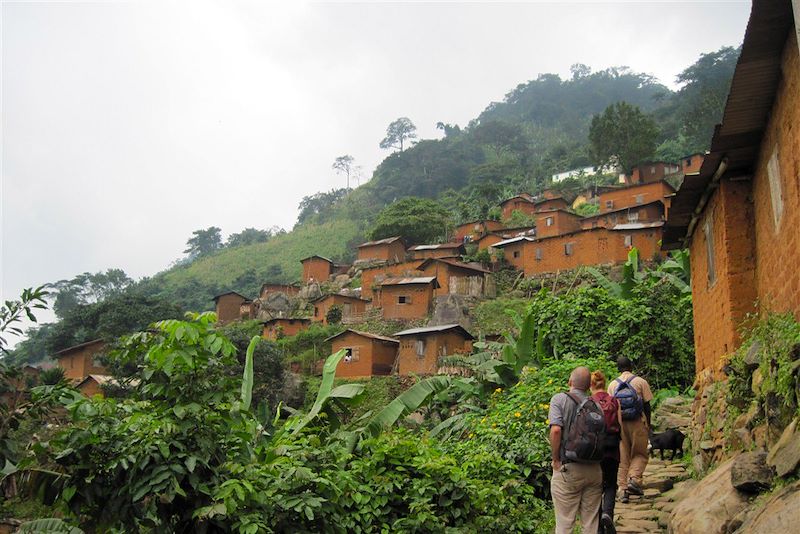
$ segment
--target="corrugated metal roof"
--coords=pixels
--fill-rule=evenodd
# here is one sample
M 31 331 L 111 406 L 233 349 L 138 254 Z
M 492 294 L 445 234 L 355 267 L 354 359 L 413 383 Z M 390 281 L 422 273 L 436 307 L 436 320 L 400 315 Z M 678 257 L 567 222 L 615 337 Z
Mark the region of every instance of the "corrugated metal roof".
M 383 286 L 406 285 L 421 284 L 426 284 L 435 283 L 438 287 L 438 283 L 436 283 L 436 277 L 394 277 L 385 279 L 380 285 Z
M 657 221 L 653 222 L 633 222 L 614 225 L 610 230 L 614 231 L 633 230 L 641 229 L 654 228 L 660 227 L 664 225 L 664 221 Z
M 459 242 L 452 242 L 454 243 L 433 244 L 429 244 L 413 246 L 408 250 L 416 251 L 429 250 L 450 249 L 454 249 L 461 248 L 465 245 Z
M 339 297 L 347 299 L 368 302 L 366 299 L 361 299 L 360 297 L 352 295 L 338 293 L 329 294 L 323 295 L 315 299 L 310 300 L 310 302 L 314 303 L 331 298 L 335 297 Z
M 425 266 L 431 263 L 440 262 L 454 267 L 486 273 L 491 273 L 491 271 L 483 267 L 482 265 L 474 263 L 466 263 L 447 258 L 429 258 L 420 264 L 418 268 L 421 269 Z
M 274 317 L 261 322 L 265 325 L 272 323 L 280 321 L 292 321 L 311 322 L 311 319 L 306 317 Z
M 394 336 L 400 337 L 414 335 L 425 335 L 438 333 L 453 330 L 459 330 L 469 339 L 475 339 L 468 331 L 458 324 L 449 324 L 447 325 L 433 326 L 414 328 L 395 333 Z
M 734 73 L 721 124 L 717 126 L 712 138 L 711 148 L 702 165 L 699 174 L 687 175 L 672 202 L 661 248 L 668 250 L 686 246 L 690 237 L 689 228 L 696 210 L 700 205 L 721 163 L 725 161 L 726 167 L 724 177 L 733 178 L 751 175 L 753 171 L 781 77 L 781 62 L 783 50 L 792 25 L 793 17 L 791 3 L 787 0 L 763 0 L 754 2 L 737 66 Z
M 103 339 L 97 339 L 89 341 L 66 348 L 59 351 L 54 354 L 54 358 L 59 358 L 64 355 L 71 352 L 90 346 L 94 344 L 102 344 L 104 343 Z
M 239 296 L 245 300 L 246 301 L 250 301 L 252 300 L 235 291 L 228 291 L 214 296 L 212 300 L 216 301 L 217 300 L 221 297 L 227 295 L 234 294 Z
M 331 259 L 317 255 L 311 255 L 300 260 L 301 263 L 311 259 L 321 259 L 327 262 L 332 264 L 335 263 Z
M 359 245 L 357 248 L 389 244 L 393 243 L 399 240 L 401 240 L 401 236 L 396 236 L 373 241 L 366 242 Z
M 522 193 L 522 194 L 517 195 L 504 200 L 500 203 L 501 207 L 504 204 L 516 199 L 521 199 L 527 202 L 533 203 L 533 197 L 530 195 L 526 193 Z
M 519 236 L 496 243 L 490 246 L 493 247 L 501 247 L 523 241 L 535 241 L 535 239 L 531 237 L 527 236 Z
M 351 329 L 346 330 L 328 338 L 324 341 L 331 341 L 334 339 L 349 333 L 352 333 L 364 337 L 381 341 L 395 343 L 393 344 L 397 344 L 400 342 L 396 339 L 367 332 L 359 331 Z

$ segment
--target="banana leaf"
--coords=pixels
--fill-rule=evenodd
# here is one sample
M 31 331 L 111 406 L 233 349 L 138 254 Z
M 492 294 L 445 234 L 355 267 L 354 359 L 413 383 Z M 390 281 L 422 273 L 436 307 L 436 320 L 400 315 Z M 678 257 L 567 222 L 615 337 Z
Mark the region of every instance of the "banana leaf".
M 427 378 L 419 382 L 401 394 L 393 400 L 382 410 L 373 417 L 364 429 L 364 434 L 369 437 L 376 437 L 385 429 L 395 424 L 400 418 L 417 410 L 432 398 L 435 394 L 448 388 L 454 380 L 448 376 L 441 375 Z
M 309 411 L 294 428 L 292 433 L 297 434 L 314 419 L 316 418 L 323 409 L 333 390 L 333 384 L 335 376 L 335 372 L 339 362 L 344 358 L 346 351 L 342 349 L 331 355 L 327 358 L 323 366 L 322 380 L 320 386 L 316 399 L 312 407 Z
M 241 401 L 244 410 L 249 410 L 252 400 L 252 395 L 254 379 L 254 351 L 261 338 L 260 336 L 254 336 L 251 340 L 247 348 L 241 391 Z

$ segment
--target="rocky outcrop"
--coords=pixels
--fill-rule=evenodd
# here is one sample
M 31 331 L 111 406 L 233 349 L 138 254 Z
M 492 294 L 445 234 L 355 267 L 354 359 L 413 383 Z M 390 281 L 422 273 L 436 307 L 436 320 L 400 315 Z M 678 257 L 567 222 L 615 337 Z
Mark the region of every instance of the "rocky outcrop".
M 798 431 L 798 419 L 795 420 L 785 428 L 781 436 L 777 442 L 770 450 L 767 459 L 767 463 L 774 467 L 777 475 L 783 477 L 791 474 L 795 472 L 800 464 L 800 431 Z
M 691 400 L 684 397 L 677 396 L 668 398 L 660 403 L 653 416 L 653 424 L 656 431 L 661 432 L 671 428 L 676 428 L 688 436 L 691 423 L 690 408 Z
M 734 488 L 745 493 L 758 493 L 770 488 L 774 474 L 772 470 L 766 463 L 767 454 L 763 451 L 752 452 L 744 453 L 734 458 L 731 470 L 731 482 Z
M 690 490 L 671 512 L 668 522 L 670 532 L 674 534 L 724 534 L 731 532 L 734 518 L 748 506 L 748 499 L 745 495 L 733 487 L 731 480 L 731 473 L 734 462 L 734 458 L 723 463 Z
M 428 324 L 432 326 L 438 325 L 457 324 L 469 330 L 471 325 L 470 314 L 467 297 L 456 295 L 445 295 L 436 297 L 433 314 Z
M 739 534 L 762 533 L 783 533 L 796 532 L 798 528 L 798 521 L 800 517 L 800 480 L 783 488 L 770 497 L 757 511 L 751 512 L 735 532 Z

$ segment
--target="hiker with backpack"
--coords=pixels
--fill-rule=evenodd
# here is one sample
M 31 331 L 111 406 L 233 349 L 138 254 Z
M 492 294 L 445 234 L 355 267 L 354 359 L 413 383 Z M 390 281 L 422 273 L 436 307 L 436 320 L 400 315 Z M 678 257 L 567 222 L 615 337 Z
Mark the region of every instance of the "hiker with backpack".
M 609 384 L 608 393 L 619 401 L 622 423 L 621 427 L 620 460 L 617 478 L 618 487 L 622 489 L 620 500 L 624 503 L 628 502 L 630 495 L 643 495 L 642 477 L 648 462 L 649 431 L 651 419 L 650 401 L 654 398 L 647 380 L 633 374 L 631 361 L 626 357 L 620 357 L 617 361 L 617 366 L 620 376 Z
M 590 384 L 590 373 L 587 367 L 577 367 L 570 375 L 568 392 L 558 393 L 552 397 L 549 410 L 550 438 L 552 463 L 551 494 L 553 499 L 556 519 L 555 534 L 571 534 L 577 518 L 581 518 L 582 532 L 593 533 L 598 531 L 599 515 L 602 493 L 602 473 L 600 465 L 605 438 L 605 422 L 601 408 L 586 394 Z
M 591 398 L 596 401 L 603 411 L 606 428 L 606 437 L 603 456 L 601 463 L 602 477 L 602 501 L 600 514 L 600 527 L 599 534 L 617 534 L 613 521 L 617 486 L 617 478 L 620 455 L 620 449 L 621 413 L 618 400 L 606 392 L 606 378 L 603 372 L 598 370 L 591 373 Z

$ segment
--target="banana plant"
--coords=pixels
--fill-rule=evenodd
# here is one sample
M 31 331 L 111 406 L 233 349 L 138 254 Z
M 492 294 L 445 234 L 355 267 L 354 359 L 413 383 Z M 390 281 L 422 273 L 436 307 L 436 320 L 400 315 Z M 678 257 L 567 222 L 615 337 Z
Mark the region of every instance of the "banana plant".
M 615 282 L 603 274 L 596 267 L 586 267 L 586 269 L 596 280 L 599 285 L 605 289 L 612 295 L 619 298 L 628 299 L 632 298 L 634 289 L 638 283 L 645 279 L 646 275 L 639 270 L 639 252 L 636 247 L 632 247 L 629 252 L 627 261 L 623 266 L 621 282 Z
M 346 354 L 346 350 L 342 349 L 328 357 L 324 364 L 321 384 L 312 408 L 295 425 L 291 425 L 292 433 L 297 434 L 323 412 L 330 416 L 327 420 L 336 427 L 342 423 L 329 408 L 330 404 L 337 400 L 354 400 L 364 391 L 364 384 L 346 384 L 333 388 L 336 367 Z

